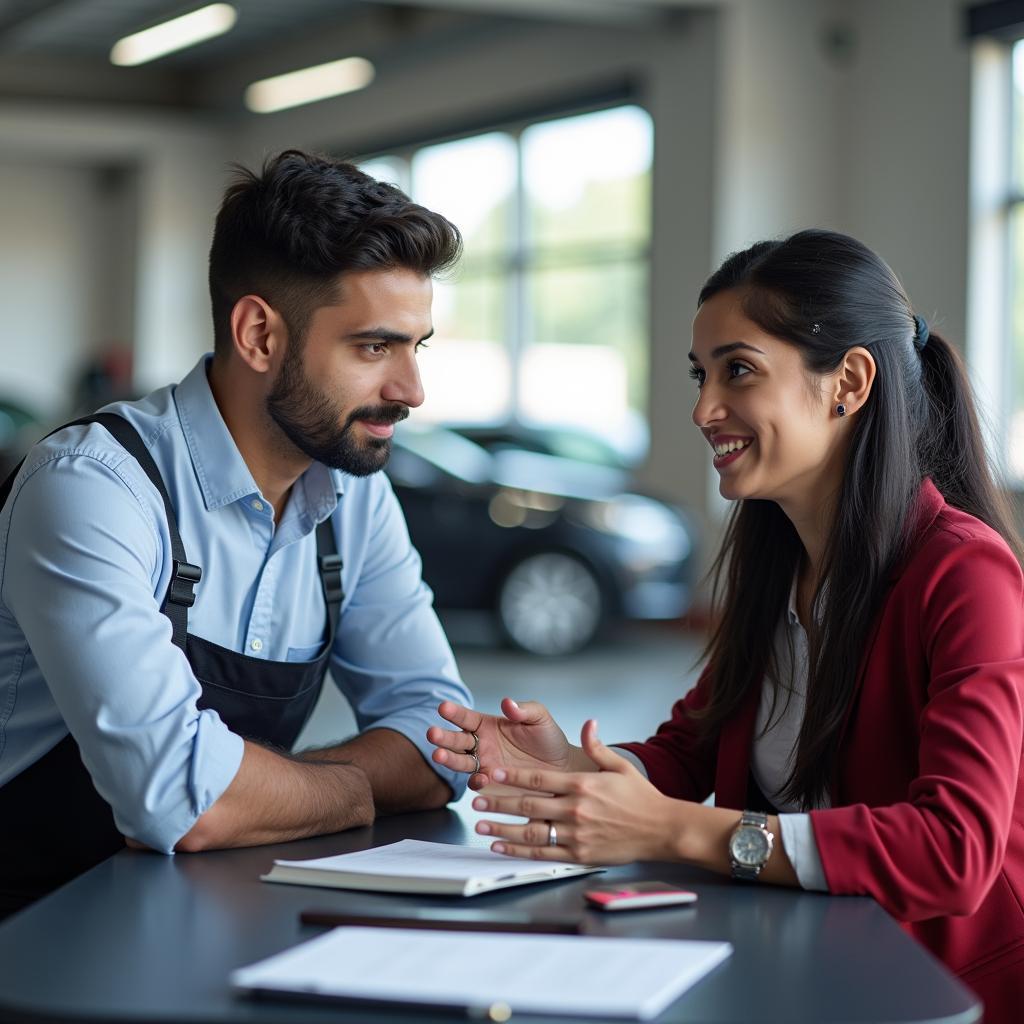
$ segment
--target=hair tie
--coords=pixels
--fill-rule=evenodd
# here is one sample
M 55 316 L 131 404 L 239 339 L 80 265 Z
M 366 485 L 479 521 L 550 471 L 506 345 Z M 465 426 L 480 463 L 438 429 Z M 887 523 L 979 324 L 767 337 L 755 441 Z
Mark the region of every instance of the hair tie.
M 916 331 L 913 341 L 914 344 L 919 351 L 924 349 L 930 337 L 930 333 L 928 325 L 923 317 L 915 315 L 914 319 Z

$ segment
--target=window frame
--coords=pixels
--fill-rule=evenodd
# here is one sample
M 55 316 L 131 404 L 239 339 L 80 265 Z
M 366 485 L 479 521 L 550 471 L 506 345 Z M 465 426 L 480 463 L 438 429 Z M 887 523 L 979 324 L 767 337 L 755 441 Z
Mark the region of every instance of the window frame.
M 463 257 L 459 270 L 461 279 L 490 276 L 504 280 L 505 306 L 504 343 L 508 354 L 510 371 L 508 419 L 514 422 L 522 417 L 521 390 L 523 356 L 530 343 L 527 337 L 527 326 L 532 320 L 528 276 L 531 271 L 556 268 L 589 268 L 605 264 L 630 263 L 642 267 L 649 282 L 652 248 L 653 210 L 649 216 L 645 241 L 632 243 L 569 243 L 563 246 L 530 241 L 527 222 L 529 211 L 524 172 L 524 133 L 537 125 L 625 107 L 634 107 L 644 112 L 650 122 L 653 134 L 654 119 L 649 109 L 633 95 L 619 95 L 609 98 L 515 118 L 397 146 L 378 147 L 354 159 L 359 165 L 378 160 L 400 160 L 403 170 L 401 186 L 415 199 L 414 156 L 423 149 L 498 132 L 508 135 L 513 143 L 516 156 L 514 189 L 510 201 L 511 210 L 510 243 L 504 252 L 477 257 Z M 648 302 L 642 330 L 649 352 L 651 337 L 651 316 Z M 644 381 L 644 404 L 637 412 L 646 418 L 648 413 L 649 387 Z M 653 175 L 653 162 L 648 174 Z

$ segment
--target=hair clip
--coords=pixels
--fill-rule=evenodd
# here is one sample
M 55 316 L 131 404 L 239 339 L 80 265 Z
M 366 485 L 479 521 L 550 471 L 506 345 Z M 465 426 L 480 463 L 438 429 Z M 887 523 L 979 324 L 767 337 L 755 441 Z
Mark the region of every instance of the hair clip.
M 817 335 L 821 333 L 821 324 L 816 322 L 811 325 L 811 334 Z

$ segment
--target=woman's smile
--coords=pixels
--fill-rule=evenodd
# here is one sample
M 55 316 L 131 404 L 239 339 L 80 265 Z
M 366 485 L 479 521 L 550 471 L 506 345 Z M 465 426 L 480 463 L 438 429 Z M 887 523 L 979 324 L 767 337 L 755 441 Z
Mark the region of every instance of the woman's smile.
M 708 438 L 714 452 L 713 463 L 716 469 L 721 469 L 735 462 L 750 446 L 753 442 L 754 438 L 729 435 L 720 435 Z

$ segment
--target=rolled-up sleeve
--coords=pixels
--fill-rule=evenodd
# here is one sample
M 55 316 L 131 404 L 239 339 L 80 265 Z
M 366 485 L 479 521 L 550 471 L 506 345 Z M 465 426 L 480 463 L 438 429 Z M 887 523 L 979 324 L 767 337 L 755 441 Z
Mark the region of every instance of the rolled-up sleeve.
M 228 787 L 240 765 L 244 741 L 230 732 L 214 712 L 197 710 L 200 688 L 183 653 L 172 644 L 170 622 L 160 611 L 160 600 L 168 576 L 166 526 L 159 514 L 160 498 L 133 461 L 122 455 L 53 454 L 23 474 L 11 499 L 4 576 L 0 584 L 0 596 L 22 630 L 59 711 L 78 746 L 97 791 L 110 804 L 119 830 L 150 847 L 167 853 Z
M 445 724 L 436 711 L 439 703 L 447 699 L 471 707 L 472 696 L 461 680 L 452 651 L 434 611 L 432 593 L 422 578 L 420 557 L 411 543 L 402 511 L 386 477 L 380 474 L 347 510 L 341 526 L 349 519 L 372 525 L 359 552 L 351 552 L 346 562 L 346 596 L 332 659 L 332 677 L 352 705 L 360 730 L 385 727 L 404 735 L 417 747 L 426 762 L 450 785 L 457 799 L 465 790 L 467 777 L 431 762 L 432 745 L 425 738 L 428 726 Z

